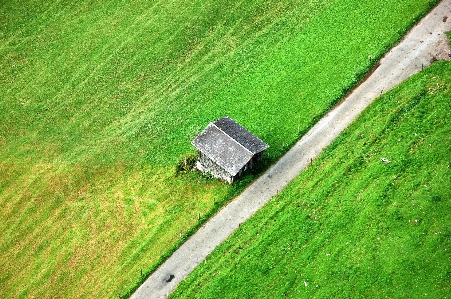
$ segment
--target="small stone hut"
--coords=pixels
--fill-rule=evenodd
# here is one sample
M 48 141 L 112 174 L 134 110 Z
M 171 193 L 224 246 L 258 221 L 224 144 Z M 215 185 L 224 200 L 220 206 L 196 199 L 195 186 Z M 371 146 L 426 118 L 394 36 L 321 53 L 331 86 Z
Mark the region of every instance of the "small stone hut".
M 228 116 L 227 116 L 210 123 L 191 143 L 198 151 L 198 159 L 196 166 L 202 173 L 209 173 L 215 177 L 219 178 L 231 183 L 244 173 L 247 169 L 252 169 L 257 162 L 261 161 L 262 157 L 262 152 L 269 147 L 266 143 L 248 131 Z

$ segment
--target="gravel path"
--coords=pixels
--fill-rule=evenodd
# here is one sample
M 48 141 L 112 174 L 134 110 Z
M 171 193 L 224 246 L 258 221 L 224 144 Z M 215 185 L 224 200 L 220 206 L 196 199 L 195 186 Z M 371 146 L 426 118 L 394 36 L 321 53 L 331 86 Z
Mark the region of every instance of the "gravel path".
M 444 0 L 413 28 L 406 36 L 400 44 L 387 53 L 381 61 L 379 66 L 368 79 L 352 92 L 341 104 L 331 111 L 323 118 L 274 165 L 242 193 L 220 211 L 186 242 L 140 286 L 131 298 L 135 299 L 154 298 L 165 298 L 176 288 L 177 284 L 181 281 L 221 243 L 238 228 L 240 224 L 248 219 L 299 174 L 326 147 L 378 96 L 385 91 L 389 90 L 431 63 L 435 60 L 448 59 L 449 47 L 448 40 L 444 32 L 451 30 L 451 0 Z

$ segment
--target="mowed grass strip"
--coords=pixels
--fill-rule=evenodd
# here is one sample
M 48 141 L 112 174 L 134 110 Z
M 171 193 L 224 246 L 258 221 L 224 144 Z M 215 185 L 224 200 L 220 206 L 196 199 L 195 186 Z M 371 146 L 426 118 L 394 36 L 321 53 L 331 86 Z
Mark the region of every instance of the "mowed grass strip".
M 241 184 L 233 187 L 192 174 L 174 176 L 173 168 L 180 155 L 193 150 L 189 142 L 212 120 L 228 114 L 272 146 L 265 158 L 268 164 L 276 160 L 329 108 L 337 101 L 414 22 L 430 8 L 434 1 L 418 0 L 382 2 L 378 1 L 197 1 L 107 1 L 49 2 L 25 1 L 0 3 L 0 229 L 0 298 L 115 297 L 126 294 L 180 241 L 180 237 L 199 224 L 199 214 L 205 218 L 245 186 L 250 177 Z
M 451 62 L 438 62 L 375 101 L 346 131 L 341 134 L 325 152 L 279 195 L 240 228 L 236 233 L 220 246 L 181 284 L 171 298 L 417 298 L 423 297 L 444 298 L 451 296 L 451 221 L 449 214 L 451 207 L 451 102 Z M 387 158 L 391 163 L 383 163 L 380 158 Z

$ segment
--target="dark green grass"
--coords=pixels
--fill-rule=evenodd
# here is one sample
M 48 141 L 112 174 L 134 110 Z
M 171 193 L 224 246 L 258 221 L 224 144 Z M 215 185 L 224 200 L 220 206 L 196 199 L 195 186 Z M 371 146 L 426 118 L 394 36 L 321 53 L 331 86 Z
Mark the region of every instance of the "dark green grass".
M 240 228 L 235 234 L 219 247 L 179 287 L 171 298 L 430 298 L 450 298 L 451 291 L 451 179 L 451 62 L 439 62 L 378 99 L 304 172 L 279 195 Z M 381 158 L 390 159 L 390 164 L 381 162 Z
M 215 1 L 41 1 L 0 1 L 0 221 L 0 297 L 66 297 L 114 297 L 125 294 L 152 269 L 180 242 L 180 236 L 199 225 L 199 212 L 204 219 L 245 186 L 245 182 L 233 187 L 192 174 L 174 176 L 174 165 L 181 155 L 193 151 L 190 141 L 212 120 L 228 114 L 272 146 L 265 157 L 267 165 L 276 160 L 372 66 L 375 62 L 435 2 L 426 0 L 392 1 Z

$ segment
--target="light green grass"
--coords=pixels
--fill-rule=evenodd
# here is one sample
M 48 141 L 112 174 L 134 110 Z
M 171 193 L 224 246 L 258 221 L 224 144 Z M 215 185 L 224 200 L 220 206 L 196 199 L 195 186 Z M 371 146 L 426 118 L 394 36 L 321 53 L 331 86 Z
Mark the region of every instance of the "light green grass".
M 190 142 L 210 121 L 225 115 L 231 116 L 271 146 L 266 156 L 267 165 L 277 159 L 368 70 L 371 66 L 432 4 L 425 0 L 393 1 L 243 1 L 55 1 L 51 2 L 25 0 L 0 2 L 0 229 L 0 298 L 113 297 L 125 294 L 152 269 L 180 242 L 179 235 L 192 231 L 199 224 L 198 215 L 206 217 L 247 184 L 232 187 L 192 174 L 174 177 L 173 168 L 180 155 L 193 151 Z
M 451 294 L 451 219 L 448 214 L 451 209 L 451 63 L 439 62 L 376 100 L 317 160 L 280 194 L 241 227 L 236 233 L 220 246 L 181 284 L 171 298 L 432 298 L 449 298 Z M 390 159 L 390 164 L 381 162 L 381 158 Z

